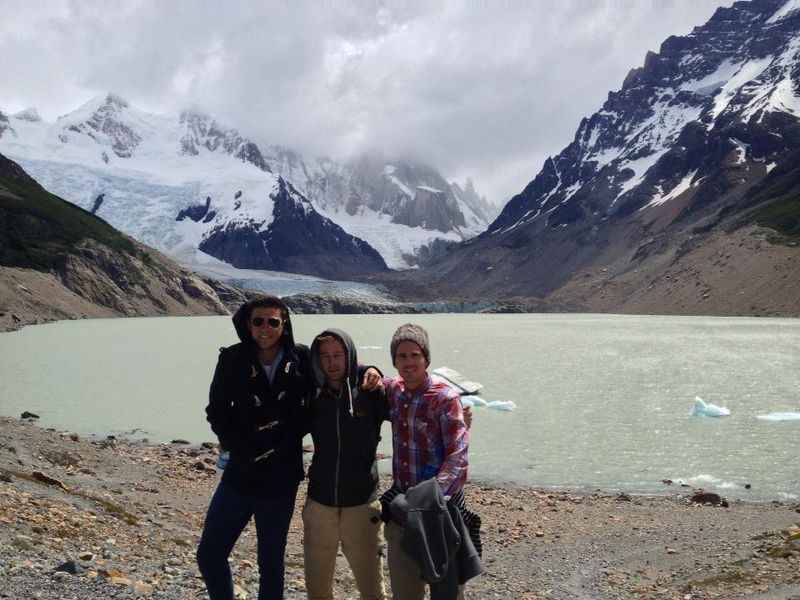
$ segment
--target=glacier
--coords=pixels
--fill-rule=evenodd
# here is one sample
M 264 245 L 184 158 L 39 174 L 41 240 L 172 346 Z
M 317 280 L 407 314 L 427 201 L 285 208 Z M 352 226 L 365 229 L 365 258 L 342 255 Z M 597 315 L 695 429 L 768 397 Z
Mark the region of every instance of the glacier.
M 23 166 L 40 183 L 55 194 L 89 211 L 102 193 L 105 197 L 96 214 L 131 236 L 176 258 L 197 247 L 210 229 L 247 222 L 262 232 L 271 224 L 276 177 L 282 177 L 311 202 L 308 207 L 374 247 L 391 269 L 414 268 L 418 254 L 437 240 L 460 242 L 482 232 L 494 215 L 469 182 L 465 188 L 447 182 L 431 167 L 373 159 L 341 164 L 327 158 L 308 160 L 286 148 L 247 137 L 197 110 L 183 111 L 178 115 L 160 115 L 141 111 L 119 96 L 111 93 L 93 98 L 74 111 L 51 122 L 44 122 L 34 108 L 9 116 L 9 127 L 0 137 L 0 151 Z M 440 229 L 428 227 L 419 212 L 433 193 L 449 213 Z M 205 204 L 209 200 L 214 222 L 175 221 L 178 214 L 187 207 Z M 397 211 L 410 213 L 421 222 L 413 226 L 398 222 Z

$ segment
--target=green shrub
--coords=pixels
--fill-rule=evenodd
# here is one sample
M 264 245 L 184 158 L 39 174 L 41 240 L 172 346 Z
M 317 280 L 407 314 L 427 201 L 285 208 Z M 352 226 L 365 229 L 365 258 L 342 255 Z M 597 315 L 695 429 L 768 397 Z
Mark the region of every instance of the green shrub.
M 45 271 L 55 268 L 82 240 L 91 239 L 123 253 L 134 253 L 134 244 L 102 219 L 46 191 L 31 180 L 0 175 L 0 265 L 28 268 Z

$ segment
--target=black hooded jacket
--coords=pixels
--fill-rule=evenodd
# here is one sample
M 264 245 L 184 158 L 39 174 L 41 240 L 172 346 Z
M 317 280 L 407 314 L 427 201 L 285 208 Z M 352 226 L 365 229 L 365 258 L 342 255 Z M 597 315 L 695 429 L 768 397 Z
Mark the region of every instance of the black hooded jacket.
M 207 418 L 222 447 L 230 451 L 230 459 L 223 475 L 223 480 L 245 493 L 280 494 L 298 485 L 304 476 L 302 457 L 302 436 L 305 429 L 306 416 L 303 404 L 312 389 L 308 347 L 294 343 L 290 318 L 285 321 L 282 345 L 283 354 L 271 385 L 258 358 L 258 350 L 249 333 L 248 325 L 253 303 L 248 301 L 233 315 L 233 322 L 241 343 L 221 349 L 210 390 Z
M 357 365 L 357 354 L 352 339 L 343 330 L 329 329 L 319 335 L 335 337 L 341 342 L 347 353 L 347 380 L 338 393 L 325 386 L 325 377 L 320 364 L 318 335 L 311 347 L 311 362 L 317 388 L 309 403 L 310 427 L 315 449 L 309 473 L 308 495 L 315 501 L 328 506 L 356 506 L 370 502 L 377 498 L 378 476 L 376 460 L 376 451 L 380 436 L 381 423 L 388 418 L 387 406 L 382 391 L 378 390 L 368 393 L 358 390 L 361 372 Z

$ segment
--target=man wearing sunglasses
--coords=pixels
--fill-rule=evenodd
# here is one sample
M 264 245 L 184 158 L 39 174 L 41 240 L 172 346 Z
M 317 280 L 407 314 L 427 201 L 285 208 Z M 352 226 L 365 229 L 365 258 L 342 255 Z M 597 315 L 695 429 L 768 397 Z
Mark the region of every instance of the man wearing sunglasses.
M 198 564 L 211 600 L 233 600 L 233 584 L 227 558 L 250 518 L 255 517 L 260 579 L 258 600 L 279 600 L 283 598 L 285 547 L 298 486 L 304 475 L 302 457 L 302 436 L 306 428 L 306 414 L 303 403 L 314 386 L 308 347 L 295 343 L 288 308 L 278 297 L 264 296 L 246 303 L 234 314 L 233 323 L 241 342 L 221 350 L 210 391 L 207 417 L 223 448 L 230 452 L 230 459 L 211 501 L 197 553 Z M 371 368 L 371 380 L 379 380 L 378 372 Z

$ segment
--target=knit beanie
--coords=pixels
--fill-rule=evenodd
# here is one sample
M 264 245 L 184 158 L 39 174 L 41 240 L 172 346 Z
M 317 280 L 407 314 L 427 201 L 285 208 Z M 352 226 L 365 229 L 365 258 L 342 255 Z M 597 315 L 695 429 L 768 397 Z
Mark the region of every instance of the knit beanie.
M 426 360 L 428 365 L 430 365 L 430 352 L 428 336 L 427 332 L 421 326 L 414 324 L 409 323 L 399 326 L 391 339 L 390 350 L 393 364 L 394 364 L 398 345 L 405 341 L 413 342 L 419 346 Z

